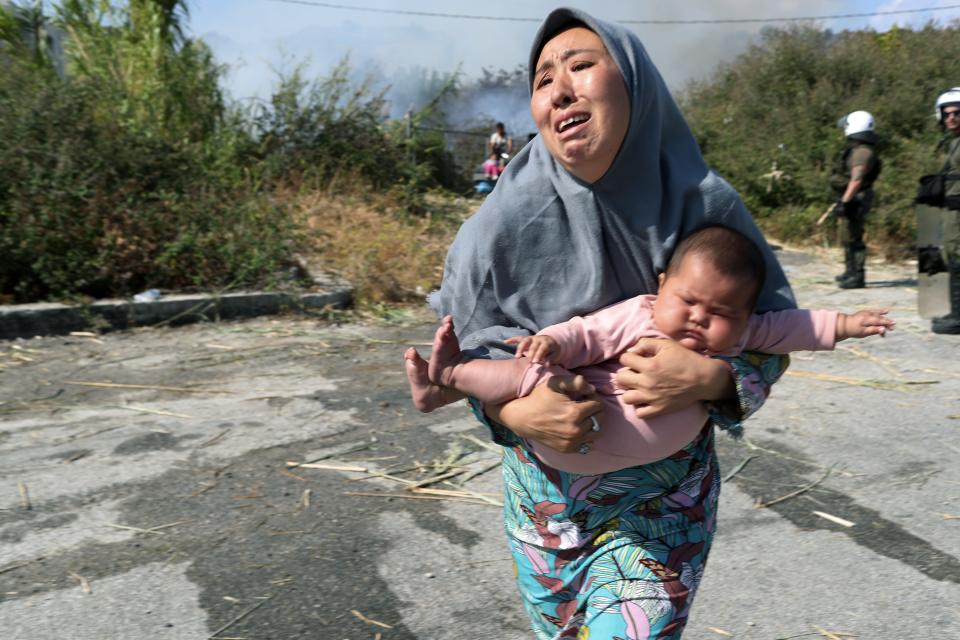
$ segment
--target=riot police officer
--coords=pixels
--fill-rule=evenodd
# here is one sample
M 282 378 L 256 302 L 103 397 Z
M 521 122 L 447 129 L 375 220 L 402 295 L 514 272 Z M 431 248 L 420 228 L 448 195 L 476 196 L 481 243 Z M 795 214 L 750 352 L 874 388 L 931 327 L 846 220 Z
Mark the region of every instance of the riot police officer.
M 950 313 L 945 316 L 934 318 L 932 322 L 932 329 L 935 333 L 946 334 L 960 334 L 960 87 L 955 87 L 937 97 L 935 105 L 936 116 L 945 134 L 938 148 L 945 151 L 946 157 L 940 172 L 944 175 L 944 192 L 942 218 L 942 244 L 944 257 L 949 277 L 949 291 Z
M 844 289 L 863 288 L 865 283 L 866 246 L 863 239 L 866 216 L 874 199 L 873 184 L 880 172 L 881 163 L 874 148 L 877 141 L 874 118 L 868 111 L 857 110 L 840 119 L 838 125 L 843 128 L 848 143 L 830 180 L 838 199 L 833 209 L 833 215 L 840 219 L 840 233 L 845 255 L 845 271 L 835 278 L 839 287 Z

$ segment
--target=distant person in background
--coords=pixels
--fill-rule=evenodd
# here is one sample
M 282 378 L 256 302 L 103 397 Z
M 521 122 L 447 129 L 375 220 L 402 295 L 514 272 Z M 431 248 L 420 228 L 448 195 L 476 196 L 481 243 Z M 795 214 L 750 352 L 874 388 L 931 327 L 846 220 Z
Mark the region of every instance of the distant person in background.
M 839 198 L 833 209 L 833 215 L 841 220 L 840 234 L 845 256 L 845 271 L 835 278 L 841 289 L 864 288 L 865 281 L 866 246 L 864 242 L 864 233 L 866 216 L 870 209 L 874 198 L 873 184 L 880 172 L 881 163 L 874 149 L 877 139 L 874 129 L 875 123 L 873 116 L 867 111 L 855 111 L 840 119 L 838 124 L 843 128 L 848 144 L 839 160 L 831 178 L 831 185 Z
M 500 164 L 500 159 L 497 153 L 491 151 L 488 157 L 484 162 L 482 166 L 484 172 L 485 178 L 493 180 L 497 179 L 502 171 L 502 168 Z
M 501 171 L 505 165 L 507 160 L 513 151 L 513 139 L 505 132 L 505 126 L 503 122 L 497 122 L 494 131 L 491 135 L 488 142 L 488 152 L 492 153 L 496 153 Z
M 946 134 L 938 146 L 946 155 L 941 171 L 945 176 L 944 202 L 942 214 L 942 242 L 944 256 L 949 276 L 949 287 L 950 311 L 948 315 L 932 319 L 932 332 L 943 334 L 960 334 L 960 87 L 954 87 L 938 97 L 935 105 L 937 119 Z

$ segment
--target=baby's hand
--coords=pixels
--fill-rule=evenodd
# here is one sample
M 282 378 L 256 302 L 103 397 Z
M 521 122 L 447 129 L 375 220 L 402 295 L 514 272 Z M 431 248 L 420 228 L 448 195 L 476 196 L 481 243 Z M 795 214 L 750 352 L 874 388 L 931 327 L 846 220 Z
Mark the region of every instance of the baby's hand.
M 508 344 L 517 344 L 515 355 L 516 359 L 527 355 L 533 363 L 550 365 L 555 358 L 559 355 L 559 346 L 555 339 L 549 336 L 543 335 L 536 335 L 532 336 L 518 336 L 509 338 L 504 341 Z
M 887 317 L 888 310 L 862 310 L 851 315 L 843 314 L 838 314 L 837 341 L 849 338 L 863 338 L 873 335 L 883 336 L 895 326 L 895 321 Z

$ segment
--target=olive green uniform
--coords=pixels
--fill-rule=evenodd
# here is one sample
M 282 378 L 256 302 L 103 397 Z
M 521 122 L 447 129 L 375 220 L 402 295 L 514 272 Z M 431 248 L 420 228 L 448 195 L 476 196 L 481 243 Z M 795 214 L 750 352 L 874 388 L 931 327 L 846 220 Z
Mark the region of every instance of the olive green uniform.
M 864 171 L 861 187 L 855 195 L 853 204 L 844 215 L 844 219 L 840 223 L 840 239 L 845 251 L 845 272 L 837 278 L 842 287 L 844 283 L 859 282 L 859 286 L 863 286 L 866 255 L 866 246 L 864 241 L 865 221 L 874 199 L 873 183 L 879 174 L 880 168 L 880 161 L 872 145 L 859 141 L 850 140 L 851 144 L 840 157 L 831 178 L 831 185 L 839 199 L 845 192 L 855 167 L 862 166 Z
M 960 134 L 947 140 L 945 145 L 947 155 L 942 172 L 946 175 L 945 190 L 945 207 L 943 229 L 943 242 L 945 257 L 947 262 L 960 260 L 960 206 Z
M 951 312 L 947 315 L 933 320 L 932 326 L 934 333 L 960 334 L 960 135 L 955 135 L 945 140 L 946 159 L 941 172 L 946 175 L 945 188 L 945 202 L 942 212 L 942 237 L 943 255 L 949 275 L 949 293 Z

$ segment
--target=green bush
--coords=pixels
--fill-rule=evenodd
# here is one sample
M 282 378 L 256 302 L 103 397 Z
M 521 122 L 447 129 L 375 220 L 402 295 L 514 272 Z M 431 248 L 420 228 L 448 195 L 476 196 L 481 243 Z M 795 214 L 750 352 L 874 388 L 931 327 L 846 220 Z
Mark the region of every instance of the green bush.
M 182 35 L 186 3 L 181 0 L 129 0 L 123 4 L 96 0 L 61 0 L 53 18 L 43 14 L 42 5 L 24 2 L 0 9 L 0 248 L 0 296 L 18 301 L 127 295 L 148 287 L 177 290 L 273 285 L 304 241 L 291 192 L 343 188 L 360 192 L 389 192 L 403 215 L 424 213 L 427 190 L 451 185 L 442 142 L 430 133 L 408 137 L 403 126 L 383 120 L 383 96 L 364 84 L 352 84 L 346 60 L 329 77 L 307 82 L 299 71 L 281 80 L 271 100 L 252 115 L 225 104 L 220 87 L 222 73 L 204 44 Z M 56 53 L 59 36 L 63 53 Z
M 204 144 L 159 140 L 102 124 L 95 114 L 100 99 L 94 84 L 66 82 L 12 65 L 0 81 L 0 214 L 0 249 L 5 257 L 0 268 L 0 290 L 21 300 L 87 296 L 125 295 L 150 286 L 171 289 L 215 288 L 263 282 L 282 267 L 294 244 L 293 225 L 287 213 L 212 161 Z
M 306 81 L 300 68 L 281 79 L 268 105 L 254 117 L 254 135 L 260 142 L 259 156 L 263 163 L 264 178 L 272 182 L 281 182 L 295 175 L 311 184 L 325 183 L 339 174 L 350 174 L 367 179 L 373 188 L 381 190 L 399 179 L 403 152 L 389 137 L 382 127 L 383 97 L 379 94 L 372 94 L 366 86 L 354 87 L 349 80 L 349 68 L 345 60 L 334 69 L 329 77 L 314 82 Z

